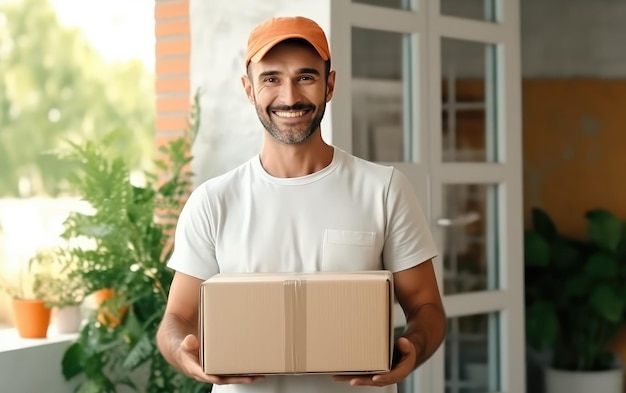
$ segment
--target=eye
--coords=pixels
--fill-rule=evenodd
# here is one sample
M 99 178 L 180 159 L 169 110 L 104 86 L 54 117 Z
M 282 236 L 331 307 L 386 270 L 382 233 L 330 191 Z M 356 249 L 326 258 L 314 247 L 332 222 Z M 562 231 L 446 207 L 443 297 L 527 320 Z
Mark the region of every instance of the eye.
M 266 77 L 263 81 L 263 82 L 268 83 L 275 83 L 279 80 L 275 77 L 271 76 L 270 77 Z
M 298 81 L 309 82 L 313 81 L 315 80 L 314 76 L 310 75 L 302 75 L 298 77 Z

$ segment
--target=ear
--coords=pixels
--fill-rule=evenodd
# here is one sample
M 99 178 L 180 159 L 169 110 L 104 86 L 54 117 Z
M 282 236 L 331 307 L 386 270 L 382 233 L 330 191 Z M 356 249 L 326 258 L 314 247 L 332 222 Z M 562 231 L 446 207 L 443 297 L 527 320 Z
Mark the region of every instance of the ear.
M 256 103 L 254 94 L 253 85 L 248 76 L 244 74 L 241 78 L 242 84 L 246 95 L 250 103 L 254 105 Z
M 326 89 L 326 102 L 330 101 L 333 95 L 335 83 L 336 73 L 333 69 L 329 74 L 328 77 Z

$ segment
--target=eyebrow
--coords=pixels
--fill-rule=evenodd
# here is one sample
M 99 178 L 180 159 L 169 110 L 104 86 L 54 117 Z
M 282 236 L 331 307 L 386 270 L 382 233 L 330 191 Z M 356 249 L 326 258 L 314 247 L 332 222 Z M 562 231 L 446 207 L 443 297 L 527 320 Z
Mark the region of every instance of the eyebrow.
M 320 75 L 320 73 L 317 69 L 311 68 L 301 68 L 303 69 L 299 69 L 297 73 L 300 74 L 314 74 L 318 76 Z
M 319 76 L 321 75 L 319 71 L 317 69 L 313 68 L 301 68 L 296 71 L 296 74 L 300 75 L 301 74 L 313 74 Z M 265 71 L 260 73 L 258 77 L 259 81 L 266 77 L 271 76 L 275 76 L 280 75 L 283 73 L 278 71 L 272 70 L 268 71 Z

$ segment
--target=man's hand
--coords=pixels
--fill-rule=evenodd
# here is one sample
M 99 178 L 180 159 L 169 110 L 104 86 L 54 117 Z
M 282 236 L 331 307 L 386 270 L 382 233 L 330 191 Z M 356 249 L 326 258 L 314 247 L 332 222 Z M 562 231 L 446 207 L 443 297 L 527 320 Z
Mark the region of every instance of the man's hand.
M 398 383 L 405 379 L 415 368 L 417 356 L 416 350 L 413 344 L 405 337 L 401 337 L 396 344 L 396 360 L 393 365 L 391 370 L 387 373 L 374 375 L 362 375 L 358 376 L 352 375 L 337 375 L 333 377 L 337 381 L 349 381 L 351 386 L 376 386 L 380 387 Z
M 240 384 L 251 383 L 264 378 L 263 376 L 225 376 L 209 375 L 205 374 L 199 362 L 199 342 L 196 336 L 192 335 L 187 335 L 181 343 L 176 352 L 177 362 L 180 366 L 181 370 L 188 376 L 198 381 L 220 385 L 223 384 Z

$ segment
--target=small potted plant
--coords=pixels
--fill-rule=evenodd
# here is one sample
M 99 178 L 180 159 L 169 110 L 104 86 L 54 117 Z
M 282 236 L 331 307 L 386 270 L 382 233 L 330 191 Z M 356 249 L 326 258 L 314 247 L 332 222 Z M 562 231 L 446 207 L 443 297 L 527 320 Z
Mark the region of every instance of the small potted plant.
M 12 300 L 12 307 L 14 324 L 20 337 L 27 338 L 43 338 L 47 337 L 51 316 L 51 308 L 46 304 L 47 298 L 47 293 L 43 290 L 33 285 L 33 277 L 37 275 L 41 279 L 50 279 L 49 274 L 37 264 L 35 260 L 31 260 L 28 265 L 28 268 L 20 270 L 15 277 L 8 276 L 0 277 L 0 289 L 9 295 Z
M 525 272 L 526 336 L 529 347 L 538 350 L 547 350 L 552 357 L 545 374 L 546 393 L 558 392 L 556 386 L 562 381 L 567 384 L 567 392 L 622 392 L 623 367 L 619 363 L 617 356 L 607 349 L 607 344 L 623 324 L 626 316 L 626 224 L 609 211 L 598 209 L 587 212 L 587 238 L 582 240 L 570 238 L 559 233 L 554 223 L 543 210 L 534 209 L 532 213 L 532 228 L 525 233 Z M 606 378 L 608 385 L 595 385 Z M 593 386 L 588 385 L 590 381 L 595 381 Z
M 36 292 L 46 294 L 46 305 L 52 309 L 52 323 L 58 334 L 73 333 L 79 330 L 82 319 L 81 306 L 86 295 L 86 288 L 77 268 L 79 264 L 75 257 L 64 248 L 57 248 L 39 251 L 34 258 L 40 267 L 45 267 L 45 273 L 39 272 L 34 275 L 33 287 Z

